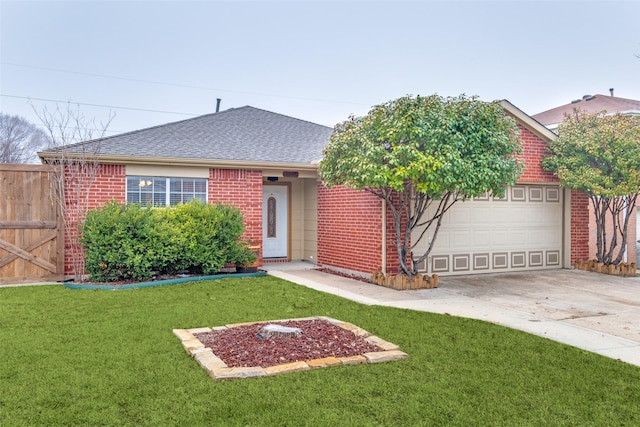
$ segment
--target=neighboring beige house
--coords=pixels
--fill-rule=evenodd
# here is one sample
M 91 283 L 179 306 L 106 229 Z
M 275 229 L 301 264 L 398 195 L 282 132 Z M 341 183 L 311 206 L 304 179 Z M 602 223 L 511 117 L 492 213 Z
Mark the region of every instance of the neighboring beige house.
M 592 95 L 586 95 L 567 104 L 534 115 L 531 117 L 549 129 L 555 131 L 566 116 L 572 113 L 577 109 L 589 113 L 598 113 L 604 111 L 609 114 L 614 114 L 619 113 L 627 115 L 640 115 L 640 100 L 627 99 L 614 96 L 614 89 L 609 89 L 611 95 L 604 95 L 600 94 Z M 640 266 L 640 245 L 638 241 L 638 234 L 636 228 L 636 224 L 640 224 L 639 212 L 636 209 L 636 214 L 629 221 L 628 242 L 625 261 L 630 262 L 636 262 Z M 595 257 L 595 243 L 596 239 L 595 230 L 595 220 L 592 208 L 590 206 L 590 217 L 589 250 L 591 259 Z

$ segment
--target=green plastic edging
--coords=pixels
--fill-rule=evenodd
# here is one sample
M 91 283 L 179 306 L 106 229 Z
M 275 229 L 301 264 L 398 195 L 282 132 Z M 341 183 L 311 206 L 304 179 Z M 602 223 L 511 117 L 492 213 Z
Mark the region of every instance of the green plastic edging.
M 203 281 L 208 280 L 217 280 L 227 278 L 261 277 L 266 275 L 266 272 L 256 272 L 254 273 L 240 273 L 222 274 L 207 276 L 199 276 L 153 281 L 127 284 L 123 285 L 102 285 L 87 283 L 82 284 L 70 283 L 64 283 L 64 287 L 71 289 L 90 290 L 94 290 L 98 289 L 103 290 L 112 290 L 131 289 L 162 286 L 186 283 L 187 282 Z

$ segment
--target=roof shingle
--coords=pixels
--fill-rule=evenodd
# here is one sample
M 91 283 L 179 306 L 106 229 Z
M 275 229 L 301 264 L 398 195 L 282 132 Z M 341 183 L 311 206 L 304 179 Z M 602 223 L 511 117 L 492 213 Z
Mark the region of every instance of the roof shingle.
M 157 157 L 213 160 L 228 160 L 254 162 L 299 163 L 305 164 L 319 161 L 332 132 L 332 128 L 287 116 L 248 106 L 244 106 L 180 121 L 85 142 L 65 147 L 68 152 L 93 152 L 98 147 L 97 154 L 105 156 Z M 61 149 L 47 150 L 52 153 Z

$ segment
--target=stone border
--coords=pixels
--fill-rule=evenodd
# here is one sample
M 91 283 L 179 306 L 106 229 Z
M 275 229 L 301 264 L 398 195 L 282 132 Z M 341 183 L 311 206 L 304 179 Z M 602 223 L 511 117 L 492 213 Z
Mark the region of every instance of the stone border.
M 280 374 L 339 365 L 348 365 L 387 362 L 404 359 L 409 356 L 400 350 L 398 346 L 371 334 L 364 330 L 350 323 L 323 316 L 313 316 L 315 317 L 252 322 L 232 324 L 210 328 L 174 329 L 173 333 L 181 340 L 183 349 L 201 365 L 213 379 L 219 380 L 270 376 Z M 216 356 L 210 348 L 206 348 L 193 334 L 202 333 L 267 322 L 305 321 L 306 320 L 324 320 L 351 332 L 379 348 L 379 352 L 371 352 L 349 357 L 329 357 L 304 361 L 299 361 L 265 368 L 259 367 L 228 367 L 220 358 Z

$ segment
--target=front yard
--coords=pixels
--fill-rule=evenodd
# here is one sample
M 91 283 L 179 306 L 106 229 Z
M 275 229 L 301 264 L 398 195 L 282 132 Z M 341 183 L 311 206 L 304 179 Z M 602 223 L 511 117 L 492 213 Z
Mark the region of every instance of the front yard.
M 165 287 L 117 291 L 78 291 L 56 286 L 0 288 L 0 426 L 45 425 L 159 426 L 163 425 L 340 426 L 399 425 L 640 425 L 640 368 L 514 330 L 474 320 L 382 307 L 365 306 L 270 277 L 206 281 Z M 400 346 L 409 359 L 389 363 L 332 367 L 277 376 L 216 382 L 184 351 L 172 330 L 262 320 L 317 316 L 327 316 L 350 322 Z

